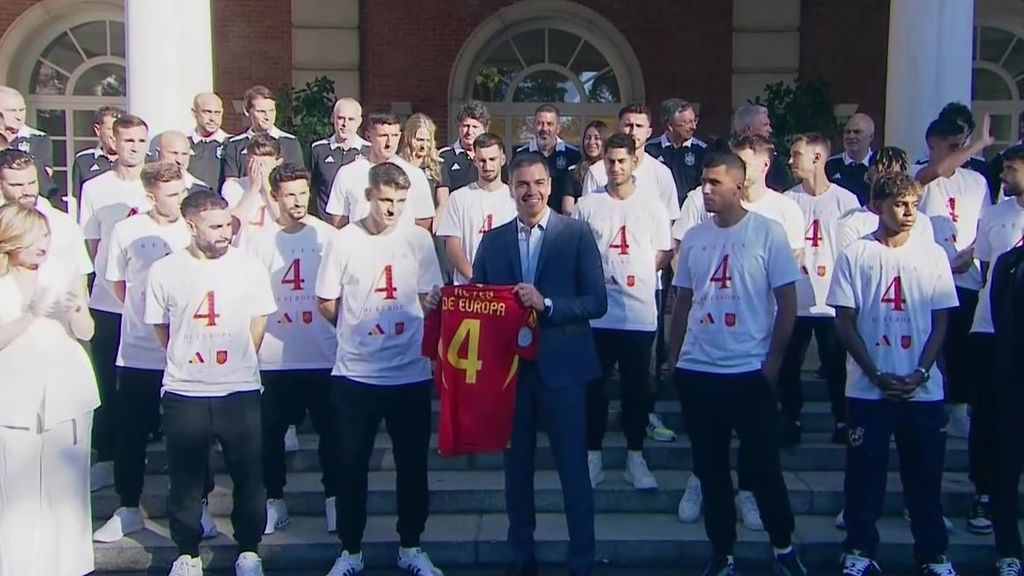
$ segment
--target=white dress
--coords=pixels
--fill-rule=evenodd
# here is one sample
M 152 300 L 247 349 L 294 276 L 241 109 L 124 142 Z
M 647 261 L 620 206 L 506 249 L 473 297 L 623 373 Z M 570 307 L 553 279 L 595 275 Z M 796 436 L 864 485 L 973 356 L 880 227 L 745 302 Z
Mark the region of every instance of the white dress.
M 84 349 L 60 322 L 50 319 L 38 319 L 0 353 L 0 534 L 0 576 L 81 576 L 94 570 L 89 477 L 92 412 L 100 403 L 92 366 Z M 21 315 L 27 304 L 13 278 L 9 275 L 0 278 L 0 323 L 7 323 Z M 52 291 L 55 297 L 82 280 L 59 266 L 44 265 L 39 270 L 39 287 Z

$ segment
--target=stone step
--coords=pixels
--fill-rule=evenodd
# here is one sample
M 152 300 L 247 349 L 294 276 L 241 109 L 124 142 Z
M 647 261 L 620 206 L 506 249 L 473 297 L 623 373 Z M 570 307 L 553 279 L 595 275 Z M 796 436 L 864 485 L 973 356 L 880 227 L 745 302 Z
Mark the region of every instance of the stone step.
M 503 472 L 499 470 L 475 470 L 471 471 L 435 471 L 430 473 L 430 510 L 437 514 L 502 513 L 505 509 Z M 675 511 L 690 472 L 670 470 L 653 470 L 662 488 L 655 491 L 638 491 L 623 481 L 621 469 L 606 469 L 606 480 L 595 490 L 595 507 L 598 513 L 670 513 Z M 844 472 L 803 471 L 784 473 L 794 514 L 835 516 L 842 508 Z M 319 473 L 298 473 L 289 475 L 285 498 L 290 516 L 322 517 L 324 513 L 324 497 Z M 946 473 L 943 486 L 943 504 L 946 515 L 956 520 L 961 529 L 974 495 L 972 484 L 964 473 Z M 368 510 L 370 514 L 396 514 L 395 471 L 376 471 L 369 474 Z M 535 483 L 535 501 L 538 512 L 562 512 L 563 504 L 559 481 L 555 471 L 545 470 L 537 473 Z M 167 476 L 155 475 L 146 477 L 142 505 L 149 518 L 166 517 L 168 481 Z M 216 477 L 216 487 L 209 500 L 214 515 L 229 515 L 231 508 L 231 479 L 224 474 Z M 884 514 L 894 516 L 903 514 L 902 487 L 898 473 L 889 474 Z M 95 493 L 92 498 L 94 519 L 107 519 L 120 503 L 112 487 Z
M 846 447 L 831 443 L 831 433 L 808 433 L 797 448 L 781 450 L 782 469 L 792 471 L 840 471 L 845 469 Z M 647 441 L 645 448 L 645 458 L 653 469 L 681 470 L 691 469 L 692 448 L 689 440 L 684 434 L 677 441 L 666 443 Z M 428 465 L 431 470 L 493 470 L 502 468 L 502 458 L 500 454 L 477 455 L 464 457 L 444 458 L 436 453 L 437 439 L 436 434 L 431 434 L 431 450 Z M 287 454 L 286 461 L 290 472 L 306 472 L 320 470 L 316 447 L 318 438 L 314 435 L 299 435 L 300 450 Z M 607 468 L 623 468 L 626 456 L 625 440 L 621 434 L 607 434 L 604 445 L 604 461 Z M 390 438 L 383 432 L 377 436 L 370 464 L 370 470 L 393 470 L 394 464 Z M 965 440 L 950 438 L 947 442 L 945 465 L 947 471 L 960 472 L 967 470 L 967 444 Z M 158 442 L 148 446 L 147 472 L 151 474 L 164 472 L 166 467 L 166 453 L 164 443 Z M 538 433 L 536 458 L 539 469 L 553 469 L 553 458 L 546 435 Z M 222 455 L 215 449 L 213 460 L 216 473 L 224 470 Z M 893 446 L 890 456 L 890 470 L 896 470 L 897 461 L 896 450 Z M 734 439 L 732 449 L 734 463 L 737 443 Z
M 704 565 L 711 551 L 702 524 L 681 525 L 673 514 L 598 514 L 595 521 L 598 559 L 614 566 L 696 568 Z M 504 514 L 434 514 L 429 519 L 423 540 L 423 546 L 440 567 L 503 566 L 512 560 L 506 541 L 507 521 Z M 267 571 L 328 571 L 340 549 L 336 536 L 325 532 L 321 518 L 295 517 L 287 528 L 264 538 L 260 552 Z M 96 544 L 96 567 L 99 572 L 136 572 L 166 570 L 176 556 L 176 549 L 170 540 L 166 520 L 147 520 L 147 529 L 114 544 Z M 802 557 L 811 569 L 835 571 L 845 533 L 834 529 L 831 516 L 797 516 L 795 539 Z M 397 545 L 394 516 L 376 515 L 368 518 L 363 550 L 370 567 L 393 568 Z M 881 545 L 878 559 L 884 570 L 910 566 L 912 559 L 912 538 L 906 522 L 899 518 L 886 518 L 879 522 Z M 568 543 L 564 517 L 557 514 L 537 514 L 536 549 L 539 562 L 556 565 L 563 563 Z M 975 536 L 960 530 L 950 537 L 950 557 L 965 571 L 990 567 L 994 559 L 991 536 Z M 740 568 L 765 570 L 772 553 L 765 532 L 749 532 L 740 526 L 735 553 Z M 203 544 L 201 552 L 205 565 L 212 570 L 229 570 L 237 553 L 231 538 L 230 519 L 223 517 L 215 519 L 223 534 Z
M 806 402 L 802 414 L 801 423 L 805 433 L 824 432 L 832 432 L 834 424 L 830 404 L 823 401 Z M 655 403 L 655 410 L 662 419 L 665 425 L 680 434 L 686 431 L 680 404 L 677 400 L 660 400 Z M 611 399 L 609 409 L 608 432 L 621 432 L 622 428 L 621 417 L 621 401 Z M 437 432 L 439 419 L 440 401 L 435 399 L 432 404 L 432 430 Z M 316 433 L 308 416 L 303 420 L 298 429 L 300 434 L 311 434 Z

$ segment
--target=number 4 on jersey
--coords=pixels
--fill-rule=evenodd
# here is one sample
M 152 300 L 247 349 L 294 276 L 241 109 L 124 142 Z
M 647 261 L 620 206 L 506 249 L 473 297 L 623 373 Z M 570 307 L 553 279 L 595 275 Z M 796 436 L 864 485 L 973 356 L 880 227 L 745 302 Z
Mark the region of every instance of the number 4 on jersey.
M 904 311 L 906 307 L 907 301 L 904 295 L 902 284 L 901 276 L 896 276 L 888 285 L 881 299 L 881 303 L 891 305 L 892 311 Z
M 630 248 L 627 237 L 626 226 L 623 224 L 615 234 L 608 248 L 618 251 L 618 255 L 624 256 L 630 254 L 629 250 Z
M 731 282 L 732 278 L 730 274 L 729 259 L 729 255 L 725 254 L 718 266 L 715 270 L 710 279 L 710 283 L 717 284 L 719 289 L 729 289 L 731 286 Z
M 282 285 L 291 285 L 293 291 L 302 291 L 304 286 L 304 279 L 301 272 L 301 260 L 296 257 L 290 264 L 282 277 L 281 282 Z
M 472 318 L 466 318 L 458 326 L 446 353 L 447 360 L 453 368 L 465 371 L 465 384 L 476 384 L 478 375 L 482 368 L 482 362 L 479 358 L 480 330 L 481 320 Z M 458 355 L 465 344 L 466 350 L 465 356 Z
M 217 324 L 217 319 L 220 315 L 216 313 L 215 294 L 213 291 L 208 291 L 204 296 L 203 300 L 197 308 L 193 315 L 193 319 L 198 320 L 206 320 L 206 327 L 215 327 Z
M 808 244 L 809 247 L 817 248 L 821 246 L 823 238 L 822 237 L 820 220 L 816 219 L 815 218 L 805 232 L 805 240 Z
M 374 293 L 382 293 L 383 295 L 382 300 L 393 300 L 397 299 L 397 289 L 394 283 L 393 276 L 393 269 L 391 264 L 385 266 L 378 279 L 377 286 L 374 290 Z

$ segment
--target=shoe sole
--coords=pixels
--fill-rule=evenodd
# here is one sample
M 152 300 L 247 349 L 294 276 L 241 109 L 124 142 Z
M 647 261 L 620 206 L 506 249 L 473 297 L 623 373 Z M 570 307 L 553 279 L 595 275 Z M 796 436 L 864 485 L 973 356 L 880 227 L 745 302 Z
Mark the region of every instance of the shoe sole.
M 290 523 L 290 518 L 287 517 L 282 520 L 280 519 L 275 523 L 273 528 L 269 531 L 264 530 L 264 535 L 269 535 L 275 533 L 276 530 L 285 529 Z
M 994 530 L 992 526 L 984 527 L 986 528 L 976 527 L 969 524 L 966 527 L 966 531 L 972 534 L 979 535 L 988 535 L 992 534 Z

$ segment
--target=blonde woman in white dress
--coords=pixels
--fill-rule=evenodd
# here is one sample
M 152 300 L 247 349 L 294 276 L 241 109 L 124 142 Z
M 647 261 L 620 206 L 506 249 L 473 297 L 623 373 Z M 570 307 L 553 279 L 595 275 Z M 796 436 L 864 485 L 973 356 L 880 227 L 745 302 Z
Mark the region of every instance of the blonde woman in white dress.
M 0 576 L 81 576 L 94 570 L 89 482 L 90 437 L 93 410 L 100 404 L 92 365 L 78 340 L 88 340 L 93 335 L 93 322 L 86 305 L 87 297 L 83 278 L 68 267 L 47 260 L 49 230 L 46 218 L 39 211 L 13 202 L 0 207 L 0 407 Z

